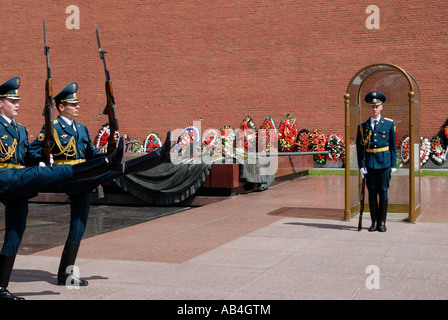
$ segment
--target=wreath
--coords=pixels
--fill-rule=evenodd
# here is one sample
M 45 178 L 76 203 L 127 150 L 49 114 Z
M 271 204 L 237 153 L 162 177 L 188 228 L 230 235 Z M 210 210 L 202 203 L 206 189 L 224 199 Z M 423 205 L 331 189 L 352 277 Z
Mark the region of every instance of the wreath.
M 445 125 L 444 132 L 445 137 L 448 141 L 448 124 L 446 127 Z
M 328 159 L 333 162 L 336 162 L 341 160 L 344 161 L 345 159 L 345 152 L 344 141 L 341 135 L 337 133 L 333 132 L 328 138 L 326 144 L 326 150 L 328 150 Z
M 401 161 L 403 165 L 408 163 L 410 158 L 410 139 L 409 135 L 405 135 L 401 141 L 400 146 L 400 155 Z
M 108 140 L 110 133 L 109 123 L 105 123 L 107 124 L 104 124 L 100 130 L 99 130 L 94 143 L 95 149 L 103 153 L 106 153 L 107 151 L 108 144 Z M 115 141 L 118 146 L 119 136 L 119 132 L 115 130 Z
M 279 146 L 279 152 L 294 152 L 298 143 L 296 142 L 298 133 L 297 124 L 295 118 L 291 114 L 287 114 L 285 118 L 281 122 L 279 126 L 278 134 Z
M 268 116 L 269 117 L 266 117 L 263 123 L 260 128 L 261 130 L 261 135 L 259 135 L 258 148 L 260 153 L 261 152 L 277 152 L 277 129 L 274 122 L 272 118 Z
M 310 151 L 325 151 L 326 140 L 325 136 L 322 132 L 317 129 L 314 129 L 310 134 L 310 140 L 311 146 Z M 327 159 L 328 155 L 323 154 L 319 154 L 313 156 L 314 161 L 319 164 L 325 164 Z
M 422 166 L 426 163 L 429 158 L 430 153 L 431 149 L 431 145 L 428 139 L 424 137 L 421 137 L 420 142 L 420 165 Z
M 310 132 L 306 129 L 303 129 L 299 131 L 297 139 L 297 144 L 298 142 L 297 148 L 297 152 L 309 152 L 311 148 L 310 136 Z
M 144 142 L 143 148 L 145 153 L 150 153 L 159 148 L 162 146 L 162 143 L 160 138 L 157 133 L 153 132 L 151 132 L 146 138 Z
M 237 157 L 243 158 L 247 155 L 248 151 L 256 151 L 256 128 L 254 122 L 250 116 L 246 116 L 242 122 L 239 128 L 235 133 L 237 140 L 236 138 L 235 150 Z
M 125 143 L 125 152 L 137 153 L 141 153 L 142 152 L 141 143 L 139 139 L 133 139 L 132 141 L 128 134 L 124 135 Z
M 235 132 L 232 127 L 228 125 L 224 125 L 220 130 L 221 134 L 222 144 L 222 151 L 223 157 L 234 157 L 235 155 L 234 151 L 235 147 Z
M 200 141 L 199 132 L 197 128 L 193 126 L 189 126 L 183 130 L 181 134 L 178 139 L 177 143 L 171 148 L 171 151 L 181 157 L 187 154 L 190 158 L 197 157 L 200 153 L 200 145 L 198 142 Z M 197 150 L 192 150 L 193 154 L 190 154 L 190 146 L 193 142 L 197 144 Z
M 222 153 L 218 151 L 222 151 L 221 150 L 220 148 L 217 148 L 217 144 L 219 144 L 220 134 L 218 130 L 214 129 L 209 129 L 204 132 L 202 140 L 202 156 L 205 156 L 213 158 L 217 157 L 221 157 Z
M 430 151 L 430 157 L 433 162 L 437 165 L 440 166 L 444 164 L 446 157 L 446 147 L 441 137 L 437 135 L 432 138 L 431 142 Z

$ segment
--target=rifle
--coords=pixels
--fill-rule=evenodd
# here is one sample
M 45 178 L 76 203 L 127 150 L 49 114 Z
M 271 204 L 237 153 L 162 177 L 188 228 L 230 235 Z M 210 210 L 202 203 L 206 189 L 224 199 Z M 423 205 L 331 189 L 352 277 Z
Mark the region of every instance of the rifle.
M 115 110 L 116 108 L 112 86 L 112 83 L 110 79 L 110 75 L 106 65 L 105 54 L 106 52 L 101 49 L 99 35 L 97 26 L 95 26 L 98 45 L 100 58 L 103 60 L 104 67 L 106 78 L 105 86 L 106 92 L 107 103 L 103 113 L 108 115 L 110 133 L 108 139 L 108 146 L 107 153 L 110 154 L 116 149 L 116 145 L 115 136 L 117 130 L 118 132 L 118 123 Z
M 51 165 L 50 161 L 51 157 L 50 147 L 50 142 L 52 138 L 53 132 L 53 99 L 52 95 L 53 93 L 52 86 L 51 71 L 49 61 L 49 52 L 50 46 L 47 46 L 46 39 L 45 20 L 43 20 L 44 44 L 44 53 L 46 57 L 47 78 L 45 85 L 45 104 L 43 112 L 43 116 L 45 117 L 45 129 L 43 142 L 42 149 L 42 153 L 41 157 L 46 166 L 50 166 Z
M 365 196 L 365 191 L 366 179 L 364 176 L 362 179 L 361 193 L 360 200 L 360 211 L 358 225 L 358 231 L 361 231 L 362 229 L 362 220 L 364 208 Z

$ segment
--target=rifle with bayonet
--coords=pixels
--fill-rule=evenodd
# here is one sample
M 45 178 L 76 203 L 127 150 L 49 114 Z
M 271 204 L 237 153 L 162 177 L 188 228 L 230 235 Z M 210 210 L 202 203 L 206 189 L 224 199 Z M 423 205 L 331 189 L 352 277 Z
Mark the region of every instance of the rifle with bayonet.
M 46 166 L 50 166 L 51 156 L 51 145 L 50 145 L 53 133 L 53 94 L 51 74 L 51 70 L 49 60 L 49 50 L 51 47 L 47 45 L 46 39 L 45 20 L 43 21 L 44 43 L 44 53 L 46 57 L 46 62 L 47 76 L 45 86 L 45 107 L 44 105 L 43 115 L 45 119 L 45 129 L 42 148 L 42 162 L 44 162 Z
M 105 54 L 108 52 L 103 51 L 101 48 L 98 30 L 99 29 L 95 26 L 98 45 L 100 58 L 103 60 L 104 67 L 106 78 L 105 86 L 106 92 L 107 103 L 103 113 L 108 115 L 110 134 L 109 132 L 107 153 L 109 154 L 113 152 L 116 148 L 116 143 L 115 136 L 118 129 L 118 123 L 116 115 L 116 108 L 112 86 L 112 83 L 110 79 L 110 75 L 106 65 Z
M 365 173 L 364 173 L 362 178 L 362 182 L 360 200 L 360 211 L 358 225 L 358 231 L 361 231 L 362 229 L 362 222 L 364 209 L 365 197 L 365 188 L 366 182 Z

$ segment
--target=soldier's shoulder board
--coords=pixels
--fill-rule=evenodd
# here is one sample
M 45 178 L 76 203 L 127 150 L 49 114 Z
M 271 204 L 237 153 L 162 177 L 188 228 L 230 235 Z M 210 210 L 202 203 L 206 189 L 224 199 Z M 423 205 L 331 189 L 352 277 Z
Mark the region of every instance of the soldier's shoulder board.
M 389 121 L 394 122 L 394 120 L 389 118 L 384 117 L 384 119 Z

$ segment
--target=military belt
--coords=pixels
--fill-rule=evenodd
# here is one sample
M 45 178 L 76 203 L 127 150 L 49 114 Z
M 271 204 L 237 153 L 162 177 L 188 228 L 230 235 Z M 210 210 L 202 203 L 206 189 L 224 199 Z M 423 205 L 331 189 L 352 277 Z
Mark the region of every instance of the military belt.
M 25 166 L 13 164 L 7 163 L 0 163 L 0 167 L 7 168 L 11 168 L 18 169 L 25 168 Z
M 371 153 L 378 153 L 382 152 L 387 151 L 389 150 L 389 146 L 385 146 L 387 147 L 372 149 L 366 149 L 366 152 Z
M 63 160 L 54 160 L 54 165 L 69 164 L 73 165 L 85 162 L 87 160 L 83 159 L 77 159 L 65 160 L 61 159 Z

